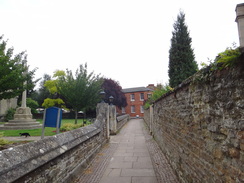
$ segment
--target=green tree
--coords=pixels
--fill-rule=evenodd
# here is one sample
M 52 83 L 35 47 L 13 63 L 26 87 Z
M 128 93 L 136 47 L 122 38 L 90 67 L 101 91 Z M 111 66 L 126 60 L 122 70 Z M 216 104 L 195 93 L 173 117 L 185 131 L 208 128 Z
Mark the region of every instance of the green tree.
M 58 92 L 57 86 L 59 81 L 61 77 L 65 76 L 65 71 L 60 70 L 56 70 L 54 73 L 53 78 L 54 79 L 46 80 L 44 86 L 49 92 L 51 96 L 51 97 L 46 98 L 42 104 L 42 106 L 46 108 L 53 107 L 53 106 L 60 107 L 64 108 L 65 107 L 65 103 Z
M 31 107 L 31 112 L 32 114 L 37 113 L 37 110 L 36 110 L 38 107 L 39 106 L 37 101 L 34 100 L 30 98 L 27 98 L 26 100 L 26 104 L 30 109 Z
M 94 108 L 100 99 L 100 98 L 99 94 L 101 90 L 101 86 L 102 80 L 99 76 L 100 75 L 94 75 L 93 71 L 89 74 L 88 75 L 87 68 L 87 64 L 83 65 L 80 65 L 80 68 L 76 70 L 75 77 L 73 75 L 71 70 L 66 70 L 66 75 L 61 76 L 58 81 L 57 86 L 57 90 L 59 94 L 63 97 L 65 102 L 75 111 L 75 124 L 77 124 L 78 112 L 81 111 L 85 112 L 87 110 L 85 109 Z
M 13 55 L 14 48 L 8 48 L 7 50 L 7 42 L 3 40 L 3 38 L 1 35 L 0 40 L 0 100 L 5 99 L 7 99 L 15 97 L 21 94 L 24 90 L 25 89 L 23 84 L 30 76 L 27 74 L 22 74 L 27 72 L 26 61 L 27 56 L 26 56 L 25 52 L 22 52 L 14 56 Z
M 177 17 L 177 21 L 174 23 L 173 27 L 174 29 L 172 33 L 171 44 L 171 46 L 169 52 L 169 68 L 168 72 L 169 76 L 169 84 L 171 87 L 175 87 L 181 83 L 184 80 L 192 75 L 198 70 L 198 66 L 195 60 L 195 56 L 191 47 L 192 38 L 189 35 L 188 27 L 185 23 L 185 14 L 181 11 Z
M 42 106 L 43 103 L 46 98 L 51 98 L 51 95 L 49 91 L 44 85 L 46 81 L 51 80 L 51 76 L 47 74 L 44 74 L 42 78 L 42 79 L 39 84 L 39 88 L 34 92 L 32 93 L 31 98 L 37 101 L 39 106 Z

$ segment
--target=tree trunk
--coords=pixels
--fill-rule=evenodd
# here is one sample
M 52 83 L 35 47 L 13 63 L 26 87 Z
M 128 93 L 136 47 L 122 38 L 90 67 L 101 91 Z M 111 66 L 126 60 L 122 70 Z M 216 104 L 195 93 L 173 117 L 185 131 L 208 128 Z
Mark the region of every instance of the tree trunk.
M 77 124 L 78 115 L 78 111 L 76 109 L 75 111 L 75 124 Z

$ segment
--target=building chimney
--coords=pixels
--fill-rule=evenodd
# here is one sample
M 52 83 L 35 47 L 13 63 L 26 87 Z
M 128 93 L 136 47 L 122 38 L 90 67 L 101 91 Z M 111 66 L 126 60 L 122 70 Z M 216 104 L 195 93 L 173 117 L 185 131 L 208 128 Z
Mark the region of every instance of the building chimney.
M 155 90 L 155 88 L 154 84 L 147 84 L 149 85 L 145 88 L 148 88 L 154 90 Z
M 242 4 L 237 4 L 236 9 L 236 20 L 238 27 L 239 37 L 240 47 L 242 52 L 244 52 L 244 3 L 240 3 Z

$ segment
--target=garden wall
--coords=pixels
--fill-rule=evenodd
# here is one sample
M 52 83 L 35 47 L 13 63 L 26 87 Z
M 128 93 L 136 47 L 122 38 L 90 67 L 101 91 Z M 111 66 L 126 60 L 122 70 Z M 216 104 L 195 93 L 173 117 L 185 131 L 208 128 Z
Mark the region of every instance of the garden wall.
M 150 110 L 145 110 L 144 118 L 150 129 L 155 139 L 164 153 L 168 158 L 173 168 L 178 175 L 181 182 L 208 183 L 227 182 L 231 183 L 244 182 L 244 71 L 243 64 L 244 60 L 242 59 L 242 64 L 230 69 L 219 70 L 212 72 L 207 68 L 185 81 L 177 88 L 172 92 L 166 94 L 156 102 Z
M 89 161 L 108 139 L 108 122 L 109 118 L 108 109 L 108 104 L 104 103 L 100 103 L 97 107 L 97 117 L 95 123 L 91 125 L 71 131 L 63 133 L 37 141 L 14 147 L 6 150 L 0 151 L 0 177 L 1 183 L 16 182 L 16 183 L 27 182 L 40 182 L 45 183 L 72 182 L 77 176 L 86 166 Z
M 125 114 L 125 115 L 118 116 L 117 119 L 117 133 L 130 119 L 130 115 L 129 114 Z

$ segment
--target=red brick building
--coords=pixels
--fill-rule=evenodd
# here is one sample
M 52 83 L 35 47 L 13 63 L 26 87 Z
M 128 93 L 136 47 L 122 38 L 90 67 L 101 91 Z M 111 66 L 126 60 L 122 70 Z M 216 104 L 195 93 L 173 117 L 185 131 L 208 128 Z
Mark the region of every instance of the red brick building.
M 144 115 L 144 108 L 143 108 L 145 100 L 146 100 L 152 95 L 153 91 L 154 85 L 150 85 L 147 87 L 138 87 L 134 88 L 122 89 L 122 90 L 126 97 L 127 103 L 128 105 L 120 110 L 119 109 L 117 110 L 119 114 L 129 114 L 131 118 L 132 117 L 143 117 Z

